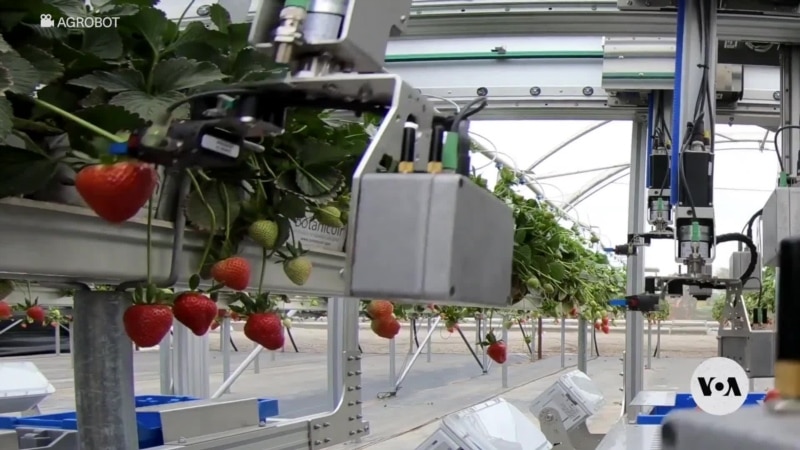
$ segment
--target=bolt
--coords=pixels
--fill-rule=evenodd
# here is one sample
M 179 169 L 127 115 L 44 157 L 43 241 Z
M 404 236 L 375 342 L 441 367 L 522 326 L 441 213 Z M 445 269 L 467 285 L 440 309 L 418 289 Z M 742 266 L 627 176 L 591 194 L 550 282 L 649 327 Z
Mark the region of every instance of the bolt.
M 594 92 L 593 88 L 589 86 L 585 87 L 584 87 L 582 91 L 584 96 L 592 96 Z
M 476 92 L 479 97 L 484 97 L 488 95 L 488 89 L 484 87 L 479 87 Z
M 539 96 L 541 93 L 541 88 L 537 87 L 531 87 L 529 91 L 530 95 L 533 96 Z
M 323 442 L 319 440 L 315 440 L 314 443 L 316 445 L 321 445 L 322 443 Z
M 312 427 L 316 430 L 318 430 L 322 427 L 318 424 L 316 424 Z
M 350 435 L 352 436 L 356 434 L 356 432 L 352 430 L 349 432 L 349 436 Z
M 329 422 L 325 422 L 324 424 L 323 422 L 323 427 L 329 427 L 330 425 L 330 423 Z
M 196 12 L 198 16 L 206 16 L 210 14 L 210 5 L 202 5 L 197 8 Z
M 777 101 L 779 101 L 781 99 L 781 95 L 780 91 L 777 91 L 773 92 L 773 99 Z
M 553 414 L 549 413 L 545 415 L 545 421 L 547 422 L 551 422 L 555 419 L 554 418 Z

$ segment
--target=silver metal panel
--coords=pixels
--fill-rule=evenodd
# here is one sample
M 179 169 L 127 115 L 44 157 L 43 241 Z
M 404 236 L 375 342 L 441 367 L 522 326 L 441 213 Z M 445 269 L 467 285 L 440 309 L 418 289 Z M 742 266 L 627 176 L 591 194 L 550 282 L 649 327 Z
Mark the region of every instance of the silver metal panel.
M 741 252 L 736 252 L 732 253 L 729 262 L 730 277 L 735 278 L 739 278 L 745 271 L 749 264 L 751 259 L 751 255 L 749 251 L 745 251 Z M 758 260 L 755 269 L 743 286 L 743 291 L 752 291 L 757 292 L 761 290 L 761 258 L 757 258 Z
M 163 433 L 164 442 L 174 444 L 183 439 L 187 439 L 255 426 L 259 425 L 258 410 L 258 401 L 255 397 L 247 399 L 221 400 L 203 400 L 148 408 L 152 410 L 156 410 L 160 413 Z
M 467 304 L 502 307 L 509 303 L 514 227 L 511 209 L 489 192 L 462 176 L 453 174 L 370 174 L 363 177 L 359 209 L 363 212 L 357 216 L 352 275 L 352 291 L 354 296 L 369 298 L 397 298 L 427 302 L 431 299 L 440 299 L 449 303 Z
M 4 450 L 19 450 L 19 444 L 17 432 L 13 430 L 0 430 L 0 447 Z
M 146 223 L 142 220 L 133 220 L 121 225 L 109 225 L 95 216 L 87 209 L 76 207 L 9 198 L 0 200 L 0 247 L 18 256 L 0 262 L 0 274 L 4 278 L 19 278 L 29 279 L 46 278 L 52 280 L 93 282 L 107 284 L 146 278 L 145 267 L 141 262 L 146 259 Z M 308 255 L 312 261 L 314 269 L 308 282 L 301 288 L 290 282 L 281 271 L 267 270 L 265 276 L 264 285 L 269 286 L 273 292 L 328 296 L 342 295 L 344 284 L 340 274 L 344 266 L 344 254 L 312 250 Z M 173 240 L 171 223 L 154 221 L 152 237 L 153 245 L 151 264 L 153 274 L 169 274 Z M 205 243 L 204 236 L 187 232 L 183 258 L 179 267 L 180 277 L 178 286 L 187 284 L 189 278 L 195 271 Z M 260 267 L 261 250 L 252 245 L 244 244 L 240 255 L 248 259 L 253 267 Z M 258 271 L 253 271 L 251 282 L 258 283 Z
M 672 90 L 674 86 L 674 78 L 676 46 L 676 40 L 672 38 L 650 38 L 612 37 L 606 39 L 603 50 L 602 86 L 606 91 L 629 90 Z
M 749 376 L 752 378 L 770 378 L 774 377 L 775 352 L 775 341 L 776 335 L 774 331 L 770 330 L 755 330 L 750 334 L 749 351 Z
M 418 0 L 412 4 L 411 19 L 403 37 L 517 35 L 542 36 L 580 36 L 593 35 L 602 36 L 674 37 L 676 30 L 676 14 L 672 12 L 644 11 L 619 11 L 616 0 L 507 0 L 503 1 L 487 0 Z M 738 14 L 721 11 L 718 21 L 718 36 L 720 40 L 742 40 L 762 42 L 800 43 L 800 22 L 794 17 L 764 14 Z
M 764 207 L 762 217 L 762 246 L 761 251 L 763 264 L 772 267 L 776 267 L 780 243 L 783 239 L 800 234 L 800 188 L 779 187 L 771 194 Z
M 765 407 L 745 407 L 733 414 L 724 416 L 715 416 L 698 411 L 677 411 L 666 417 L 662 429 L 663 450 L 707 450 L 711 449 L 742 450 L 768 449 L 773 450 L 797 450 L 800 442 L 800 428 L 795 414 L 771 414 Z
M 660 427 L 652 425 L 640 425 L 628 424 L 623 418 L 614 425 L 596 448 L 596 450 L 660 450 Z
M 274 424 L 269 424 L 264 427 L 252 427 L 245 429 L 237 429 L 193 439 L 188 439 L 182 444 L 172 444 L 156 447 L 149 450 L 267 450 L 306 450 L 311 448 L 309 441 L 309 423 L 305 420 L 296 421 Z
M 632 406 L 675 406 L 676 394 L 674 391 L 641 391 L 633 400 L 631 403 Z

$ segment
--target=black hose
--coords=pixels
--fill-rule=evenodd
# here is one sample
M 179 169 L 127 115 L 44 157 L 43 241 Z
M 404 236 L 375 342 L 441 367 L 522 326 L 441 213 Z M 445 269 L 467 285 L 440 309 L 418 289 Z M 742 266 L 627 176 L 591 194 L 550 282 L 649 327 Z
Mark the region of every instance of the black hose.
M 747 268 L 743 274 L 739 277 L 743 284 L 748 281 L 755 270 L 757 264 L 758 254 L 757 249 L 751 238 L 748 237 L 740 233 L 727 233 L 716 237 L 716 243 L 718 244 L 728 242 L 740 242 L 746 246 L 750 253 L 750 260 Z
M 745 233 L 748 238 L 752 239 L 752 229 L 755 222 L 763 213 L 763 209 L 760 209 L 748 220 L 745 226 Z

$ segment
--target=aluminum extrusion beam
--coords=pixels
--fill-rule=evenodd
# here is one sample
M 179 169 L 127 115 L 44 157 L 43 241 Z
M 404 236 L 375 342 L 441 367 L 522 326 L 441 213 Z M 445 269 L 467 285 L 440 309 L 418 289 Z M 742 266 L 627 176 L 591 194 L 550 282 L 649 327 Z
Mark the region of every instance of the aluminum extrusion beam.
M 510 36 L 494 37 L 446 39 L 425 39 L 390 42 L 388 55 L 428 55 L 427 62 L 391 62 L 386 65 L 388 70 L 395 73 L 430 97 L 431 102 L 444 111 L 454 111 L 451 101 L 461 103 L 471 101 L 480 91 L 486 93 L 490 105 L 476 117 L 480 119 L 560 119 L 583 120 L 632 120 L 637 113 L 647 113 L 645 103 L 630 104 L 603 89 L 602 37 L 525 38 Z M 777 67 L 752 66 L 744 65 L 743 70 L 743 88 L 742 97 L 735 107 L 719 107 L 717 121 L 721 124 L 745 124 L 773 127 L 778 123 L 780 115 L 780 73 Z M 449 55 L 455 52 L 487 52 L 499 46 L 520 53 L 538 52 L 542 57 L 522 59 L 437 60 L 436 55 Z M 575 54 L 597 53 L 597 57 L 569 57 Z M 646 65 L 640 71 L 649 72 Z
M 646 193 L 645 184 L 646 172 L 647 125 L 645 120 L 636 120 L 633 125 L 631 149 L 631 170 L 629 194 L 628 221 L 628 234 L 640 234 L 645 231 Z M 626 314 L 626 341 L 624 361 L 624 404 L 627 409 L 627 415 L 630 420 L 635 420 L 638 413 L 638 408 L 629 406 L 638 393 L 644 388 L 643 331 L 643 314 L 629 310 Z M 625 292 L 629 295 L 638 294 L 644 291 L 644 257 L 643 252 L 627 257 L 627 288 Z
M 616 0 L 574 0 L 570 1 L 534 0 L 418 0 L 413 3 L 411 19 L 403 38 L 505 35 L 547 36 L 584 36 L 589 35 L 655 37 L 674 37 L 676 33 L 676 16 L 675 12 L 647 11 L 619 11 Z M 800 21 L 795 17 L 779 15 L 731 13 L 724 12 L 719 16 L 718 35 L 719 40 L 741 40 L 763 42 L 800 43 Z
M 800 72 L 800 46 L 789 46 L 782 48 L 781 75 L 781 126 L 787 127 L 781 133 L 779 141 L 784 171 L 791 176 L 797 176 L 800 171 L 800 156 L 797 151 L 800 146 L 800 130 L 798 126 L 800 122 L 800 81 L 797 76 Z

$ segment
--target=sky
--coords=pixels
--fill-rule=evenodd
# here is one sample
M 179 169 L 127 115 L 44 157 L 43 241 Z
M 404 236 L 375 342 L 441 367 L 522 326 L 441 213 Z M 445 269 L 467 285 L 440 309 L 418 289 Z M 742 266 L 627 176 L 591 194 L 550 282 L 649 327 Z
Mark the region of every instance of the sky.
M 714 179 L 715 211 L 717 233 L 740 232 L 747 221 L 756 211 L 762 208 L 775 186 L 779 169 L 770 134 L 765 150 L 759 152 L 759 145 L 766 132 L 761 127 L 717 125 L 717 133 L 737 142 L 728 142 L 724 137 L 718 137 Z M 593 121 L 485 121 L 475 120 L 470 124 L 476 140 L 503 153 L 506 160 L 512 160 L 520 170 L 525 169 L 540 157 L 572 136 L 599 122 Z M 614 121 L 597 129 L 569 145 L 537 167 L 533 176 L 544 176 L 630 163 L 632 123 L 628 121 Z M 629 176 L 625 176 L 575 207 L 575 217 L 582 222 L 597 228 L 605 246 L 624 244 L 627 240 Z M 540 182 L 546 197 L 556 203 L 563 203 L 573 194 L 589 183 L 611 172 L 607 171 L 544 179 Z M 676 272 L 678 264 L 674 262 L 674 247 L 670 241 L 655 241 L 645 252 L 645 266 L 663 274 Z M 717 250 L 714 269 L 728 267 L 730 254 L 738 249 L 735 243 L 721 245 Z M 472 163 L 486 178 L 495 178 L 496 170 L 489 159 L 476 154 Z M 521 188 L 520 194 L 528 190 Z

